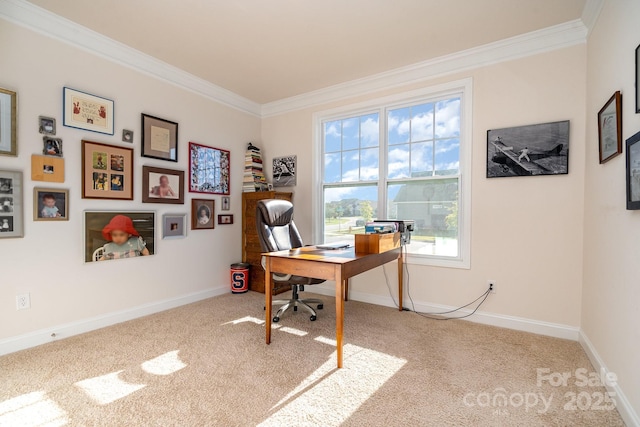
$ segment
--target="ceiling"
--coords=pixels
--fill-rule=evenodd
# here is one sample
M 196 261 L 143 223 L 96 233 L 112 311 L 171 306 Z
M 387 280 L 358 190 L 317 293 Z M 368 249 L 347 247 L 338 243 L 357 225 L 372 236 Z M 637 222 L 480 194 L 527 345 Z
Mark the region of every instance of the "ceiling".
M 29 0 L 36 5 L 259 104 L 265 104 L 439 57 L 581 18 L 587 0 L 182 0 L 102 0 L 98 2 L 82 0 Z

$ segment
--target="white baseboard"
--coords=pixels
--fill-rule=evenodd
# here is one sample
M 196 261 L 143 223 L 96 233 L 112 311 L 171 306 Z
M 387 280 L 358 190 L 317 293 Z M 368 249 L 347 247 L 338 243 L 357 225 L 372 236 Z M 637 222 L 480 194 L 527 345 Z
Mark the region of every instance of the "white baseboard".
M 571 326 L 518 317 L 485 312 L 479 310 L 471 316 L 464 319 L 472 322 L 549 336 L 577 341 L 579 337 L 579 328 Z M 397 307 L 396 301 L 392 300 L 389 296 L 371 294 L 350 290 L 349 297 L 352 300 L 390 307 Z M 434 313 L 448 311 L 456 308 L 456 307 L 430 303 L 419 302 L 414 300 L 412 305 L 410 300 L 404 299 L 403 306 L 422 313 Z M 324 295 L 335 296 L 335 287 L 328 285 L 314 285 L 312 292 Z M 456 316 L 469 314 L 473 310 L 463 309 L 456 312 Z
M 7 354 L 83 333 L 95 330 L 144 316 L 220 295 L 230 292 L 228 286 L 225 286 L 189 294 L 174 298 L 150 303 L 128 309 L 78 321 L 66 324 L 58 325 L 0 341 L 0 355 Z
M 616 407 L 626 425 L 629 427 L 640 427 L 640 418 L 628 400 L 617 382 L 616 382 L 614 386 L 607 384 L 605 386 L 609 392 L 613 393 L 616 401 Z M 593 345 L 584 332 L 580 329 L 579 342 L 596 370 L 600 372 L 601 378 L 605 378 L 610 372 L 606 366 Z

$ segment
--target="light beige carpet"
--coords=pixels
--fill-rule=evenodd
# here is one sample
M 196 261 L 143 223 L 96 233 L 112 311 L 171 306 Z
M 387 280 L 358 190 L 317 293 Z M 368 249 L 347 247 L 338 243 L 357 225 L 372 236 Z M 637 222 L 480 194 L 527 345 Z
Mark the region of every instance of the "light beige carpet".
M 346 303 L 344 369 L 335 369 L 335 314 L 333 298 L 319 296 L 327 302 L 314 323 L 305 312 L 286 313 L 273 332 L 271 346 L 264 345 L 263 294 L 252 293 L 225 295 L 6 356 L 0 358 L 0 426 L 258 426 L 624 426 L 618 413 L 604 398 L 605 389 L 582 378 L 595 373 L 579 343 L 460 321 L 437 321 L 389 308 L 351 301 Z M 569 373 L 566 384 L 557 381 L 562 373 Z

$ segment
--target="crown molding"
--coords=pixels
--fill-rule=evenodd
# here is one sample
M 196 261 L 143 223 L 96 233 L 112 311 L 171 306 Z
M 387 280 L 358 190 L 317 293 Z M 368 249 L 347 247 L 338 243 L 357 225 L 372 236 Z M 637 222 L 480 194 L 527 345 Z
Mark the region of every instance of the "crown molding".
M 0 5 L 0 16 L 6 20 L 28 29 L 108 60 L 195 93 L 219 103 L 255 116 L 260 116 L 261 111 L 260 104 L 240 96 L 232 92 L 141 52 L 37 6 L 24 0 L 1 0 Z
M 362 95 L 376 91 L 427 80 L 463 71 L 475 69 L 497 63 L 534 55 L 567 47 L 586 42 L 587 29 L 580 19 L 554 26 L 473 48 L 363 78 L 342 83 L 322 89 L 287 98 L 262 105 L 262 117 L 268 117 Z
M 593 29 L 596 23 L 600 13 L 604 5 L 604 0 L 587 0 L 582 13 L 581 19 L 587 29 L 588 33 Z

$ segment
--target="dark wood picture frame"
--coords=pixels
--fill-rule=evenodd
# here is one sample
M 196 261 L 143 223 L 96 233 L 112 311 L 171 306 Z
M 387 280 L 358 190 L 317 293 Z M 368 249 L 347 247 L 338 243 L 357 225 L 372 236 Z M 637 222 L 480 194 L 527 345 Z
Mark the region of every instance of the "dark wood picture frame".
M 216 148 L 192 142 L 189 142 L 189 191 L 197 193 L 215 194 L 230 195 L 230 151 Z
M 599 149 L 599 160 L 600 164 L 604 163 L 622 153 L 622 97 L 620 91 L 616 91 L 612 96 L 605 104 L 598 113 L 598 127 Z
M 109 99 L 84 92 L 67 87 L 63 87 L 63 126 L 86 130 L 110 135 L 114 135 L 114 101 Z
M 142 125 L 141 138 L 142 143 L 141 148 L 141 155 L 145 157 L 175 162 L 178 162 L 178 123 L 167 120 L 142 113 L 141 118 Z
M 218 224 L 221 225 L 228 225 L 233 224 L 233 214 L 219 214 L 218 217 Z
M 184 171 L 148 166 L 143 166 L 142 203 L 184 204 Z
M 640 209 L 640 131 L 626 140 L 626 207 L 629 210 L 636 210 Z
M 191 212 L 191 230 L 208 229 L 215 229 L 215 224 L 214 216 L 215 214 L 215 200 L 211 199 L 192 199 Z
M 640 46 L 639 44 L 635 51 L 635 79 L 636 97 L 635 95 L 636 103 L 636 107 L 635 109 L 636 113 L 640 113 Z
M 82 180 L 83 184 L 82 199 L 110 199 L 133 200 L 134 177 L 133 168 L 133 149 L 89 141 L 82 139 Z
M 33 221 L 69 221 L 69 189 L 67 189 L 35 187 L 33 190 Z M 54 206 L 48 206 L 48 208 L 45 212 L 45 204 L 47 200 L 54 200 Z
M 0 115 L 0 155 L 13 156 L 17 156 L 17 120 L 16 115 L 17 93 L 6 89 L 0 88 L 0 111 L 3 111 Z

